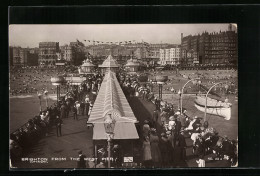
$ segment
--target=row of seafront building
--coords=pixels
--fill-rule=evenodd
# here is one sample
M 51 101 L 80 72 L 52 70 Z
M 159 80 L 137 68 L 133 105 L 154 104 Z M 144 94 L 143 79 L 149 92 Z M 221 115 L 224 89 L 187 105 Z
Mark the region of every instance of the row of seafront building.
M 181 32 L 181 44 L 169 44 L 165 43 L 157 44 L 150 44 L 146 42 L 121 44 L 95 44 L 86 46 L 81 42 L 70 42 L 70 45 L 59 46 L 59 42 L 39 42 L 39 48 L 32 48 L 10 47 L 9 53 L 10 65 L 33 65 L 37 66 L 42 64 L 47 65 L 55 65 L 56 62 L 64 61 L 76 65 L 80 65 L 85 58 L 86 57 L 91 57 L 93 63 L 97 65 L 102 63 L 105 59 L 107 55 L 111 54 L 116 59 L 118 63 L 124 65 L 132 56 L 146 64 L 172 65 L 176 65 L 183 64 L 181 65 L 200 64 L 216 64 L 235 63 L 238 57 L 237 44 L 237 32 L 233 30 L 230 24 L 227 31 L 222 31 L 210 33 L 206 32 L 206 31 L 201 34 L 195 35 L 189 35 L 184 37 Z

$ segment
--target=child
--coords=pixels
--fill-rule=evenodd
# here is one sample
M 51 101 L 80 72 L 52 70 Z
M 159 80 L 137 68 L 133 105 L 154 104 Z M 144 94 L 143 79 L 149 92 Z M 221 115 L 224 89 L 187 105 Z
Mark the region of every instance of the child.
M 204 156 L 202 155 L 200 155 L 199 158 L 200 159 L 195 161 L 198 163 L 198 167 L 205 167 L 205 163 Z

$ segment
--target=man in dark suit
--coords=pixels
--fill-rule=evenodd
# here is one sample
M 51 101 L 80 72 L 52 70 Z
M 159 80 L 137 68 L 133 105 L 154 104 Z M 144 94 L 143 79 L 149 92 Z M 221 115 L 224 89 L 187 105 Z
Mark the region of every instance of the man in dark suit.
M 55 122 L 57 134 L 58 138 L 60 136 L 62 136 L 61 129 L 62 119 L 58 116 L 56 116 Z
M 85 103 L 83 101 L 80 103 L 80 107 L 81 109 L 82 115 L 84 115 L 85 107 Z
M 67 112 L 66 105 L 64 102 L 61 106 L 60 111 L 60 115 L 61 119 L 63 119 L 67 117 Z
M 85 104 L 86 115 L 88 118 L 89 114 L 90 102 L 89 104 L 88 100 Z
M 187 146 L 186 141 L 184 135 L 184 130 L 181 130 L 179 136 L 178 137 L 181 150 L 182 156 L 182 158 L 185 162 L 186 158 L 186 148 Z
M 153 122 L 153 124 L 152 124 L 154 128 L 156 128 L 156 124 L 158 121 L 159 115 L 157 110 L 155 109 L 154 109 L 152 118 Z
M 77 162 L 77 168 L 86 168 L 86 160 L 85 159 L 86 157 L 83 153 L 82 155 L 82 151 L 80 151 L 78 152 L 79 156 L 79 160 Z
M 155 103 L 157 111 L 158 110 L 160 110 L 160 99 L 159 101 L 156 97 L 155 99 Z
M 175 114 L 174 118 L 175 116 L 175 124 L 176 122 L 175 129 L 176 135 L 178 136 L 180 132 L 182 126 L 180 121 L 179 116 L 178 118 Z

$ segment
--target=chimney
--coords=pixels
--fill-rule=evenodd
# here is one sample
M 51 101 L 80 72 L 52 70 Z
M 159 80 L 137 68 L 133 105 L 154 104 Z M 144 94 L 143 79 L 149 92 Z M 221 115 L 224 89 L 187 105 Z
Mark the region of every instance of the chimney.
M 183 33 L 181 33 L 181 43 L 182 45 L 183 37 Z

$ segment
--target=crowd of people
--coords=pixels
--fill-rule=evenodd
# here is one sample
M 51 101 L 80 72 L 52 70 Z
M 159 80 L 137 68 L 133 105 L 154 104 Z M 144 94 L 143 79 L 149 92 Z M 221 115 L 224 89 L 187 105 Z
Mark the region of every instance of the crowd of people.
M 209 154 L 213 154 L 212 159 L 224 159 L 230 161 L 231 165 L 236 165 L 237 161 L 237 140 L 229 140 L 227 136 L 222 137 L 218 135 L 217 130 L 209 126 L 207 122 L 202 123 L 201 119 L 197 117 L 189 117 L 186 113 L 187 110 L 183 108 L 183 112 L 174 108 L 173 104 L 167 102 L 159 99 L 153 92 L 150 84 L 140 83 L 137 77 L 128 76 L 124 73 L 118 73 L 117 77 L 124 93 L 127 99 L 131 99 L 133 97 L 137 97 L 155 104 L 155 108 L 152 116 L 143 122 L 141 139 L 142 141 L 142 152 L 143 166 L 147 168 L 156 167 L 184 167 L 187 160 L 186 155 L 187 144 L 185 139 L 190 138 L 192 141 L 193 154 L 197 157 L 198 167 L 205 167 L 205 156 Z M 67 92 L 65 96 L 30 120 L 24 125 L 10 135 L 10 148 L 11 160 L 18 158 L 35 143 L 44 136 L 48 136 L 51 132 L 54 125 L 56 128 L 56 132 L 58 137 L 62 136 L 62 126 L 64 118 L 69 118 L 69 113 L 73 113 L 73 119 L 78 120 L 78 116 L 86 115 L 88 117 L 91 111 L 104 75 L 98 73 L 88 77 L 79 88 L 72 86 L 70 91 Z M 23 68 L 10 71 L 16 74 L 11 74 L 10 80 L 11 84 L 11 94 L 14 95 L 24 93 L 34 93 L 38 91 L 42 91 L 46 89 L 55 91 L 51 85 L 50 81 L 50 77 L 54 75 L 65 74 L 64 68 L 57 71 L 57 69 L 42 70 L 37 68 Z M 20 89 L 22 85 L 25 89 Z
M 149 85 L 138 83 L 138 79 L 136 77 L 126 76 L 122 74 L 118 76 L 118 77 L 123 90 L 128 99 L 134 96 L 154 103 L 156 108 L 154 109 L 153 116 L 144 121 L 142 129 L 143 137 L 142 135 L 143 143 L 143 163 L 146 168 L 155 167 L 181 167 L 185 165 L 186 159 L 186 150 L 187 146 L 185 138 L 191 138 L 192 142 L 193 154 L 198 158 L 197 162 L 199 167 L 204 167 L 203 160 L 205 161 L 205 155 L 212 154 L 211 160 L 220 160 L 224 159 L 229 161 L 233 167 L 237 162 L 237 140 L 231 140 L 226 136 L 223 137 L 219 136 L 217 130 L 209 126 L 208 122 L 206 120 L 203 124 L 200 117 L 189 117 L 186 113 L 187 111 L 184 107 L 182 112 L 178 109 L 174 109 L 173 105 L 162 100 L 159 100 L 150 89 Z
M 9 144 L 11 161 L 15 161 L 19 158 L 25 153 L 40 139 L 45 136 L 48 136 L 53 130 L 51 129 L 55 126 L 57 138 L 62 136 L 62 131 L 63 119 L 68 118 L 70 113 L 73 114 L 73 119 L 78 120 L 78 115 L 82 116 L 86 116 L 88 118 L 91 111 L 97 94 L 104 75 L 98 74 L 92 75 L 88 76 L 87 80 L 82 83 L 79 87 L 75 86 L 71 86 L 71 89 L 62 97 L 55 103 L 47 108 L 31 119 L 14 132 L 10 134 L 10 142 Z
M 52 85 L 50 81 L 51 77 L 53 77 L 59 75 L 65 75 L 68 70 L 72 71 L 77 70 L 76 67 L 72 66 L 62 67 L 57 67 L 53 66 L 48 68 L 42 68 L 35 66 L 30 66 L 22 67 L 12 66 L 14 67 L 10 67 L 10 79 L 9 77 L 10 85 L 10 95 L 32 94 L 48 89 L 50 93 L 55 93 L 55 89 Z

